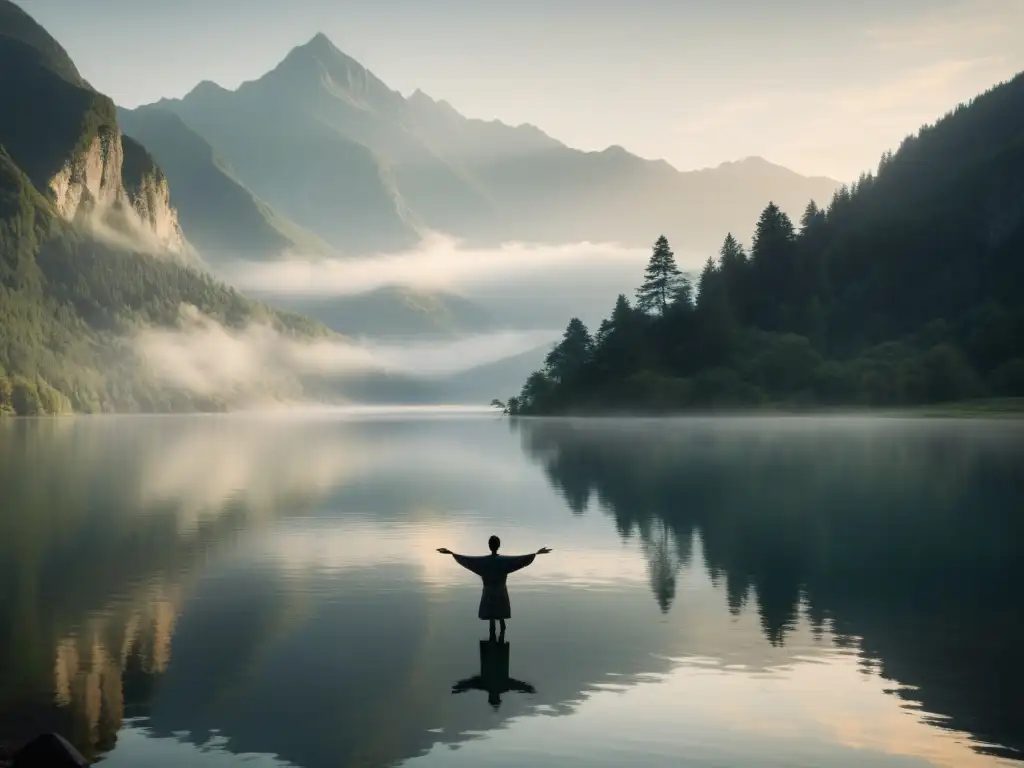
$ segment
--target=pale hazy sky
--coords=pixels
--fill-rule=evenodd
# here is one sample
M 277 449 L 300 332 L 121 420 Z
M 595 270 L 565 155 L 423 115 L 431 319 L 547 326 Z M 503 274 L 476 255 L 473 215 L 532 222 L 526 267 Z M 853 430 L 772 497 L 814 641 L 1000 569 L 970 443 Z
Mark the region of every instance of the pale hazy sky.
M 1024 69 L 1024 0 L 536 0 L 115 0 L 17 0 L 67 48 L 86 78 L 125 107 L 183 94 L 204 78 L 232 88 L 269 70 L 292 48 L 321 31 L 394 88 L 406 94 L 418 87 L 470 116 L 532 123 L 572 146 L 597 150 L 616 143 L 646 157 L 662 157 L 684 170 L 758 154 L 803 173 L 828 175 L 846 180 L 875 165 L 881 152 L 957 104 Z

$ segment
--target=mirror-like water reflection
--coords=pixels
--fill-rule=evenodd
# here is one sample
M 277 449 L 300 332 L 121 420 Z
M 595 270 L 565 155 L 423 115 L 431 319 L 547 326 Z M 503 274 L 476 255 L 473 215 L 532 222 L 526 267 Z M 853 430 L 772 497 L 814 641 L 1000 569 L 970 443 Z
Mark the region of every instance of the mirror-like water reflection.
M 877 419 L 697 419 L 653 421 L 507 421 L 478 416 L 341 418 L 313 417 L 102 418 L 0 423 L 0 744 L 17 745 L 41 731 L 57 730 L 107 766 L 237 765 L 280 766 L 393 765 L 683 765 L 988 766 L 1024 758 L 1024 664 L 1021 659 L 1024 522 L 1024 427 L 1019 423 Z M 435 548 L 483 554 L 489 534 L 498 532 L 509 555 L 549 546 L 555 551 L 508 578 L 513 606 L 506 644 L 491 644 L 476 614 L 480 582 Z

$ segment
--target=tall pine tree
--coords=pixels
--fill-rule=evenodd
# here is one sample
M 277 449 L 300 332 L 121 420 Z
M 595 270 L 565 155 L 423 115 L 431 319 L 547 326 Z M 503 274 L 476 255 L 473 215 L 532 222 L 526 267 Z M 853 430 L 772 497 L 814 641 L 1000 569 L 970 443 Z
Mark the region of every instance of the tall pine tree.
M 684 279 L 676 264 L 674 256 L 666 237 L 662 235 L 657 240 L 646 269 L 644 282 L 637 292 L 637 308 L 647 314 L 664 315 L 669 305 L 677 299 Z
M 806 234 L 814 228 L 825 222 L 825 212 L 819 208 L 814 200 L 808 202 L 801 219 L 801 233 Z
M 734 283 L 738 286 L 740 276 L 748 265 L 748 258 L 742 245 L 741 245 L 730 232 L 726 237 L 720 250 L 719 267 L 724 280 L 727 284 Z
M 730 232 L 726 237 L 721 248 L 718 265 L 721 286 L 736 319 L 749 317 L 752 300 L 753 286 L 750 279 L 748 257 L 742 246 Z
M 720 272 L 713 258 L 709 257 L 700 276 L 698 284 L 697 303 L 698 310 L 702 309 L 709 302 L 713 292 L 719 288 L 719 282 Z
M 545 361 L 546 373 L 551 380 L 557 383 L 563 383 L 572 380 L 590 360 L 593 349 L 593 342 L 589 332 L 584 323 L 578 318 L 573 317 L 569 322 L 561 340 L 548 354 Z
M 636 371 L 644 351 L 645 332 L 648 324 L 646 316 L 630 305 L 625 295 L 619 294 L 610 317 L 602 322 L 596 335 L 592 357 L 595 378 L 602 382 L 627 376 Z
M 828 277 L 824 255 L 828 245 L 828 225 L 826 213 L 812 200 L 808 204 L 801 219 L 801 228 L 797 238 L 797 271 L 793 305 L 799 310 L 796 325 L 791 329 L 809 337 L 818 349 L 822 349 L 825 339 L 824 302 L 830 293 Z
M 756 283 L 756 293 L 752 296 L 754 313 L 753 323 L 763 330 L 784 330 L 791 315 L 791 304 L 795 292 L 796 276 L 796 241 L 794 225 L 788 216 L 773 201 L 762 211 L 756 227 L 750 263 L 753 278 Z
M 738 331 L 733 295 L 739 294 L 745 282 L 747 261 L 741 246 L 730 233 L 724 242 L 718 263 L 709 258 L 701 275 L 697 303 L 697 337 L 694 347 L 697 367 L 712 367 L 723 364 L 729 357 Z
M 541 371 L 536 371 L 528 377 L 516 402 L 519 412 L 542 412 L 545 408 L 550 397 L 553 387 L 551 380 Z

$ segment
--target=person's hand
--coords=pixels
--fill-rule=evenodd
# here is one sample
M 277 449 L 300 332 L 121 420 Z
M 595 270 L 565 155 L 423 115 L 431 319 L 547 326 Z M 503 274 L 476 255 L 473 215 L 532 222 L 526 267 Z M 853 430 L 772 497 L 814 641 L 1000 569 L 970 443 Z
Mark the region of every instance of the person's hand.
M 453 554 L 451 551 L 446 548 L 442 547 L 443 548 L 438 548 L 437 551 L 438 552 L 442 554 L 449 555 Z
M 542 547 L 544 548 L 539 549 L 536 554 L 546 554 L 551 552 L 552 550 L 551 549 L 547 547 Z

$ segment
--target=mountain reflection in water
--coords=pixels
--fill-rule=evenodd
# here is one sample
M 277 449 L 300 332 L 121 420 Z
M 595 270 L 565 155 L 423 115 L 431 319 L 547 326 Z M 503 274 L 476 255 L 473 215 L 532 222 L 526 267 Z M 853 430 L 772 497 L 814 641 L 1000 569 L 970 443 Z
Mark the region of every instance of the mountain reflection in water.
M 40 731 L 57 730 L 106 765 L 234 764 L 243 757 L 273 766 L 379 765 L 501 759 L 516 765 L 535 737 L 537 754 L 563 766 L 573 759 L 659 765 L 670 757 L 706 764 L 879 764 L 982 764 L 1021 756 L 1024 745 L 1020 612 L 1024 436 L 1017 424 L 875 419 L 699 419 L 648 421 L 499 421 L 488 418 L 317 420 L 237 417 L 77 419 L 0 424 L 0 744 L 17 745 Z M 511 551 L 549 544 L 556 550 L 510 587 L 516 609 L 505 648 L 483 647 L 486 627 L 474 617 L 479 587 L 433 550 L 479 551 L 496 531 Z

